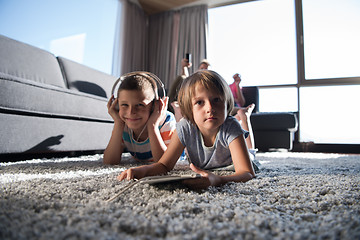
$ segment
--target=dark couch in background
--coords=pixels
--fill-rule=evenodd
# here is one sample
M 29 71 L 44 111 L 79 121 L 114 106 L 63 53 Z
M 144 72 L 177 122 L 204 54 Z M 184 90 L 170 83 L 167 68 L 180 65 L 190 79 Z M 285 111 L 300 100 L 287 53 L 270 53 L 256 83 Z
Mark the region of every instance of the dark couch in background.
M 274 149 L 282 149 L 291 150 L 293 147 L 293 145 L 295 134 L 298 128 L 298 122 L 296 113 L 290 112 L 259 112 L 259 92 L 258 87 L 255 86 L 251 87 L 243 87 L 243 93 L 246 100 L 246 106 L 254 102 L 256 106 L 251 116 L 251 122 L 254 134 L 255 143 L 256 147 L 261 151 L 268 151 Z
M 1 128 L 0 149 L 0 154 L 62 152 L 103 150 L 106 146 L 111 134 L 113 122 L 107 111 L 107 100 L 116 77 L 101 72 L 61 57 L 57 57 L 46 51 L 14 40 L 0 35 L 0 124 Z

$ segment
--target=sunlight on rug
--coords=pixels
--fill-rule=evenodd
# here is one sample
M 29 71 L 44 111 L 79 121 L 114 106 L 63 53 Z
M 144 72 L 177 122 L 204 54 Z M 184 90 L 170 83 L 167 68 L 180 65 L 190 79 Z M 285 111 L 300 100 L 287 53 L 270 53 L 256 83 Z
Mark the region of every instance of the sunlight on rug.
M 86 177 L 92 176 L 96 176 L 108 174 L 125 170 L 125 168 L 121 169 L 106 169 L 94 171 L 78 170 L 80 171 L 69 171 L 58 173 L 54 173 L 50 174 L 50 173 L 28 174 L 21 173 L 17 174 L 2 174 L 0 179 L 0 183 L 6 183 L 20 181 L 25 181 L 37 179 L 70 179 Z
M 55 173 L 42 172 L 33 174 L 27 173 L 5 173 L 0 175 L 0 183 L 6 183 L 20 181 L 27 181 L 37 179 L 69 179 L 80 178 L 84 177 L 105 175 L 108 174 L 125 170 L 125 168 L 106 168 L 108 169 L 90 170 L 72 170 L 68 171 L 68 170 Z M 74 163 L 85 162 L 99 162 L 102 158 L 99 154 L 91 156 L 84 156 L 71 158 L 65 157 L 66 158 L 40 159 L 36 159 L 24 161 L 5 163 L 0 163 L 0 167 L 11 166 L 26 166 L 30 167 L 34 165 L 51 165 L 55 167 L 58 165 L 66 163 L 70 165 Z

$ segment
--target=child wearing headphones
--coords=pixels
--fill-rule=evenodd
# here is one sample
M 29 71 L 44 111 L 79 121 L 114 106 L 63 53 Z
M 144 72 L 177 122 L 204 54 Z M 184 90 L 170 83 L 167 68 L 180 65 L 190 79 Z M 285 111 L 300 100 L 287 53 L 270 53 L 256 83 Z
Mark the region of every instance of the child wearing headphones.
M 158 161 L 165 151 L 176 128 L 176 123 L 174 115 L 171 112 L 167 111 L 168 97 L 159 98 L 157 83 L 163 86 L 161 81 L 154 74 L 146 72 L 134 72 L 123 75 L 119 80 L 119 84 L 115 83 L 113 90 L 113 94 L 107 104 L 108 112 L 114 121 L 114 125 L 111 137 L 107 146 L 104 152 L 103 161 L 104 164 L 120 164 L 122 153 L 126 150 L 133 156 L 135 160 L 144 161 Z M 164 96 L 165 92 L 162 86 Z M 119 86 L 117 91 L 116 86 Z
M 118 176 L 119 180 L 141 178 L 147 176 L 164 174 L 172 170 L 185 147 L 186 147 L 191 169 L 203 177 L 184 181 L 190 188 L 201 189 L 211 186 L 218 186 L 230 182 L 245 182 L 255 177 L 254 167 L 256 167 L 249 156 L 254 157 L 255 151 L 249 152 L 245 139 L 249 133 L 242 128 L 239 121 L 231 115 L 232 110 L 234 106 L 234 100 L 230 88 L 224 79 L 214 71 L 204 70 L 199 70 L 184 80 L 179 93 L 178 99 L 182 114 L 184 118 L 177 123 L 176 130 L 171 139 L 171 142 L 166 151 L 159 161 L 150 165 L 127 169 Z M 217 175 L 205 169 L 209 170 L 227 166 L 232 166 L 235 172 L 226 176 Z

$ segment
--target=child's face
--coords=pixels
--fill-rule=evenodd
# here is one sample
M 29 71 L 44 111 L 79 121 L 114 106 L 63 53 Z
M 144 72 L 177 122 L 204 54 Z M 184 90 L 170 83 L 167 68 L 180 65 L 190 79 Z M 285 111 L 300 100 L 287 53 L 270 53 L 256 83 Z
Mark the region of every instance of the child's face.
M 216 91 L 208 90 L 200 84 L 195 85 L 195 93 L 192 99 L 193 113 L 193 117 L 196 124 L 201 132 L 207 131 L 211 131 L 215 130 L 217 132 L 220 125 L 222 125 L 225 120 L 227 111 L 225 102 L 222 99 L 220 95 Z
M 118 99 L 119 107 L 119 116 L 125 123 L 128 127 L 136 131 L 142 129 L 147 122 L 151 112 L 153 96 L 146 96 L 143 91 L 133 90 L 120 90 Z

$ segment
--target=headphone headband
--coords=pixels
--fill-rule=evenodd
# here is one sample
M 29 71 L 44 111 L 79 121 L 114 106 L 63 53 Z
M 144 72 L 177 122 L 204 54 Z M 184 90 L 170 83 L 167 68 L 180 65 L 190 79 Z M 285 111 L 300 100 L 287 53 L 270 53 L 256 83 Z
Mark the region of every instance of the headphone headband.
M 162 90 L 163 96 L 166 96 L 165 88 L 163 82 L 154 74 L 149 72 L 141 71 L 137 71 L 133 72 L 127 73 L 119 77 L 115 82 L 112 88 L 112 92 L 111 90 L 112 96 L 113 94 L 116 99 L 118 96 L 118 91 L 122 81 L 127 78 L 130 77 L 137 76 L 141 76 L 145 78 L 151 82 L 152 81 L 153 81 L 159 85 L 157 92 L 158 97 L 159 95 L 159 86 Z

